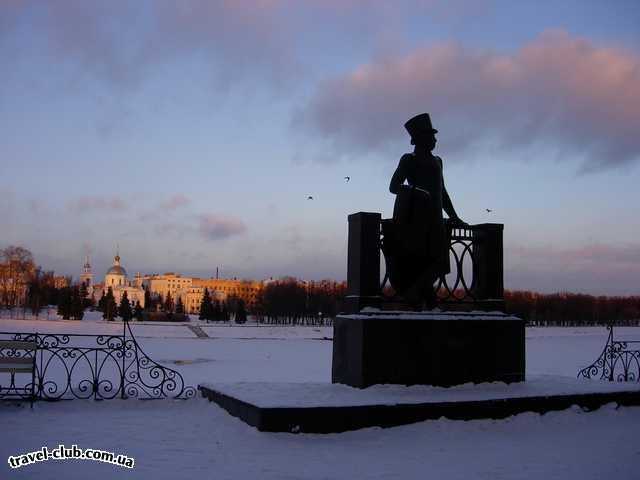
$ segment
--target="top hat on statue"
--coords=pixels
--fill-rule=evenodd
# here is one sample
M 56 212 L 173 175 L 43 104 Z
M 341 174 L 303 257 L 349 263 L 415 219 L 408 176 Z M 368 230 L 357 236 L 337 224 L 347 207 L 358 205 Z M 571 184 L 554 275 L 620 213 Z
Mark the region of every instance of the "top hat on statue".
M 438 130 L 434 129 L 429 114 L 427 113 L 423 113 L 413 117 L 404 124 L 405 129 L 407 130 L 412 139 L 411 143 L 415 145 L 415 139 L 419 139 L 438 132 Z

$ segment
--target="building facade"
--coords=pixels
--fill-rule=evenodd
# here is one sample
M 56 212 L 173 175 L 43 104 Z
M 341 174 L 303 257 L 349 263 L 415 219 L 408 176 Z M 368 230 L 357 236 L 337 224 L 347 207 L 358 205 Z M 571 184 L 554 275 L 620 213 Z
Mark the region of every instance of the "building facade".
M 186 313 L 195 314 L 199 313 L 205 289 L 207 289 L 213 301 L 222 303 L 227 301 L 229 297 L 236 297 L 243 300 L 247 308 L 251 309 L 255 307 L 258 295 L 262 287 L 262 282 L 242 280 L 213 278 L 205 279 L 183 276 L 170 271 L 160 275 L 149 275 L 143 277 L 142 284 L 152 295 L 166 300 L 168 294 L 176 303 L 179 297 L 184 305 Z
M 116 303 L 119 304 L 125 291 L 132 306 L 138 301 L 143 308 L 145 304 L 145 289 L 156 298 L 161 297 L 164 302 L 169 294 L 175 303 L 181 298 L 186 313 L 199 314 L 205 288 L 214 302 L 225 303 L 231 298 L 241 299 L 249 310 L 254 309 L 264 282 L 246 280 L 211 278 L 205 279 L 185 276 L 172 272 L 162 274 L 142 275 L 137 272 L 133 280 L 128 279 L 126 270 L 121 263 L 120 255 L 116 254 L 113 265 L 107 270 L 103 283 L 95 283 L 91 265 L 87 256 L 80 278 L 80 283 L 84 284 L 88 296 L 92 296 L 97 302 L 111 287 Z
M 116 303 L 119 305 L 124 294 L 126 291 L 129 302 L 133 307 L 138 301 L 143 308 L 145 305 L 145 293 L 143 288 L 136 285 L 128 280 L 125 268 L 121 265 L 120 256 L 116 254 L 113 264 L 106 273 L 103 284 L 95 284 L 92 291 L 97 301 L 104 294 L 105 296 L 111 287 Z
M 142 286 L 147 289 L 148 289 L 151 294 L 157 296 L 162 296 L 163 299 L 166 299 L 169 293 L 176 302 L 179 295 L 177 295 L 178 292 L 189 288 L 192 284 L 192 277 L 184 277 L 179 274 L 168 272 L 160 275 L 149 275 L 142 277 Z
M 92 268 L 89 259 L 88 255 L 85 260 L 85 264 L 83 266 L 83 270 L 79 278 L 80 284 L 84 286 L 88 295 L 92 295 L 93 291 L 94 283 L 94 276 L 92 272 Z
M 202 288 L 201 300 L 205 288 L 208 290 L 213 300 L 226 301 L 230 297 L 236 297 L 242 300 L 247 308 L 251 310 L 255 308 L 258 297 L 263 285 L 261 282 L 246 280 L 227 279 L 211 278 L 207 279 L 193 278 L 192 286 Z

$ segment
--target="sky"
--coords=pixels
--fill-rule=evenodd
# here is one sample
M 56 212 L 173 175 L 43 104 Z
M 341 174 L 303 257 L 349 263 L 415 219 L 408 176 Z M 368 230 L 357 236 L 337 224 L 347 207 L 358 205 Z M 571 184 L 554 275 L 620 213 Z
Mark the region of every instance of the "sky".
M 505 288 L 621 295 L 640 294 L 640 167 L 640 3 L 633 1 L 394 0 L 234 0 L 49 1 L 5 0 L 0 1 L 0 246 L 20 245 L 32 250 L 37 263 L 60 274 L 78 276 L 87 253 L 100 279 L 118 251 L 129 274 L 172 272 L 211 277 L 218 266 L 222 277 L 263 278 L 290 275 L 307 279 L 346 279 L 347 214 L 368 210 L 391 216 L 394 198 L 388 191 L 389 180 L 402 154 L 412 150 L 402 124 L 417 113 L 429 112 L 439 133 L 436 154 L 443 158 L 446 185 L 460 218 L 470 223 L 504 223 Z

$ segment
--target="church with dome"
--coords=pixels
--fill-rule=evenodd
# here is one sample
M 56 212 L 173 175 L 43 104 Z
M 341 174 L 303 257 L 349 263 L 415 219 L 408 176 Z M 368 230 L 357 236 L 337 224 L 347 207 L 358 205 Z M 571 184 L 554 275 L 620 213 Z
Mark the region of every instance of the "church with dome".
M 81 278 L 81 282 L 84 283 L 89 295 L 92 295 L 97 302 L 102 296 L 107 294 L 109 288 L 111 288 L 116 302 L 118 306 L 125 292 L 126 292 L 130 303 L 133 307 L 138 301 L 143 308 L 145 305 L 144 291 L 138 277 L 132 282 L 128 280 L 125 268 L 121 265 L 120 256 L 116 254 L 113 265 L 107 271 L 104 278 L 104 283 L 100 284 L 92 284 L 92 277 L 90 264 L 88 258 L 85 264 Z

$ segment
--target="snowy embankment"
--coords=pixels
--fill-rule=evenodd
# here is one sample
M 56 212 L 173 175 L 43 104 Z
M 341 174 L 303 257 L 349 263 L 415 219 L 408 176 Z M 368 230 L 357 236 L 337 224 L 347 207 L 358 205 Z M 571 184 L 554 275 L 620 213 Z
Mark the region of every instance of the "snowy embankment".
M 143 479 L 182 478 L 314 478 L 443 478 L 599 479 L 612 477 L 618 480 L 640 478 L 640 445 L 637 441 L 640 407 L 615 408 L 612 404 L 590 414 L 574 409 L 541 415 L 526 413 L 503 420 L 451 421 L 445 419 L 386 429 L 375 428 L 322 436 L 260 433 L 202 398 L 186 401 L 76 401 L 36 404 L 32 411 L 26 406 L 0 405 L 0 424 L 7 440 L 0 443 L 0 458 L 4 463 L 0 478 L 91 478 L 95 480 L 125 476 Z M 184 324 L 132 324 L 136 336 L 150 358 L 180 371 L 190 385 L 202 382 L 330 382 L 332 342 L 322 338 L 331 337 L 331 327 L 202 326 L 211 338 L 199 338 Z M 600 354 L 608 333 L 605 328 L 536 328 L 527 330 L 527 374 L 532 375 L 550 374 L 575 378 L 578 369 L 592 362 Z M 6 462 L 8 456 L 60 444 L 113 451 L 134 457 L 137 463 L 133 472 L 97 462 L 49 461 L 11 471 Z M 82 321 L 0 320 L 0 330 L 78 333 L 121 333 L 122 324 L 88 319 Z M 616 337 L 640 339 L 640 328 L 616 328 Z
M 136 338 L 196 338 L 196 334 L 188 328 L 189 325 L 200 327 L 210 338 L 225 338 L 248 339 L 262 338 L 273 339 L 289 339 L 293 338 L 310 339 L 331 339 L 333 332 L 332 326 L 276 326 L 265 324 L 257 324 L 251 316 L 246 324 L 240 325 L 234 323 L 214 322 L 209 323 L 200 320 L 194 315 L 190 315 L 191 321 L 187 323 L 179 322 L 143 322 L 131 321 L 130 325 Z M 28 316 L 24 318 L 0 318 L 0 331 L 11 332 L 68 333 L 78 333 L 96 335 L 121 335 L 123 331 L 123 324 L 121 320 L 109 321 L 103 320 L 100 312 L 86 312 L 83 320 L 63 320 L 52 312 L 48 314 L 44 313 L 38 317 Z
M 142 348 L 151 358 L 181 372 L 188 383 L 243 381 L 331 382 L 331 348 L 332 327 L 308 327 L 205 324 L 200 326 L 210 338 L 201 339 L 184 324 L 167 323 L 153 324 L 132 322 L 131 327 Z M 526 329 L 527 349 L 527 374 L 561 375 L 575 378 L 578 371 L 596 359 L 602 350 L 608 332 L 604 327 L 572 328 L 550 327 L 546 328 L 530 328 Z M 0 319 L 0 331 L 19 332 L 106 334 L 120 335 L 123 328 L 122 321 L 110 322 L 99 320 L 15 320 Z M 622 327 L 615 330 L 617 339 L 640 339 L 640 327 Z

